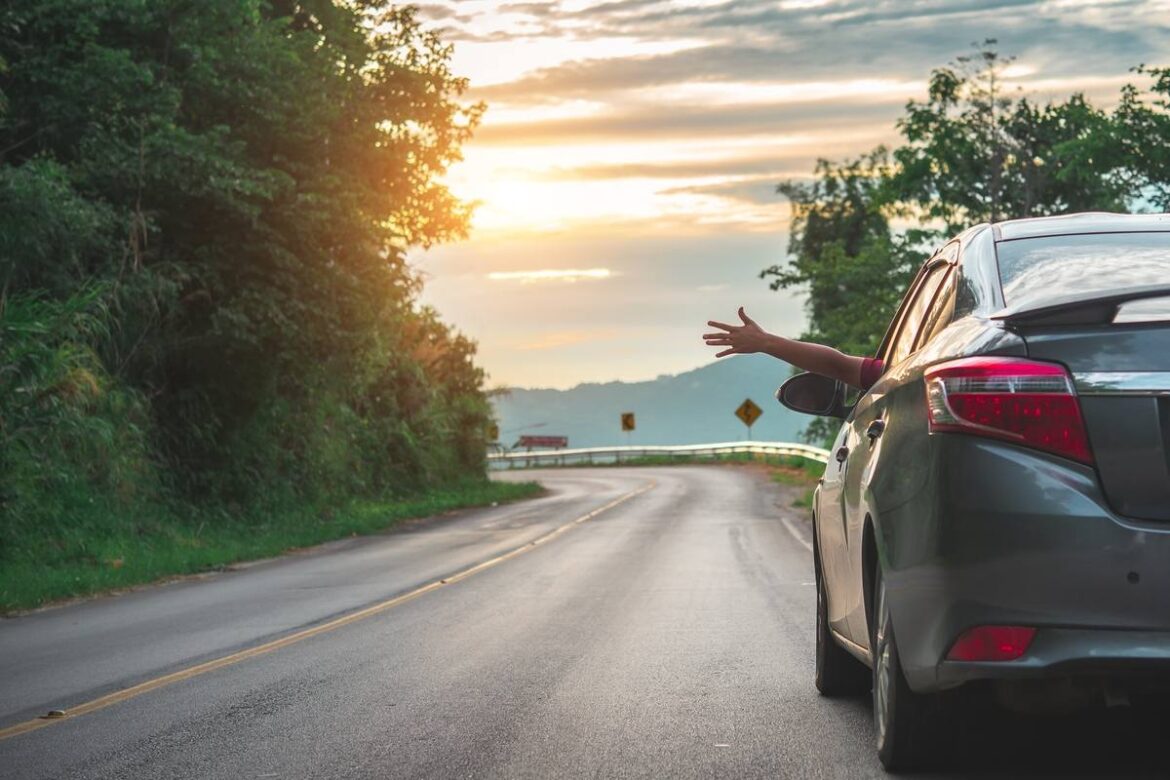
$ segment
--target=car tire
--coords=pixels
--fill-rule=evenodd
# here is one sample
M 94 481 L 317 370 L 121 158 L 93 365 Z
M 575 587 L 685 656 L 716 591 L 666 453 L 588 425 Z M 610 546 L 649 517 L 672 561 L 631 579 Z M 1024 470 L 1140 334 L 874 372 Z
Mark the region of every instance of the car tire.
M 954 734 L 943 697 L 939 694 L 918 694 L 910 689 L 903 670 L 893 629 L 884 580 L 879 566 L 875 572 L 871 627 L 874 721 L 879 759 L 887 771 L 910 771 L 937 766 L 949 754 Z
M 866 666 L 843 649 L 833 637 L 828 623 L 825 585 L 820 566 L 819 551 L 815 551 L 814 555 L 817 598 L 816 615 L 816 650 L 815 685 L 820 694 L 827 697 L 859 696 L 869 692 L 872 681 L 871 672 Z

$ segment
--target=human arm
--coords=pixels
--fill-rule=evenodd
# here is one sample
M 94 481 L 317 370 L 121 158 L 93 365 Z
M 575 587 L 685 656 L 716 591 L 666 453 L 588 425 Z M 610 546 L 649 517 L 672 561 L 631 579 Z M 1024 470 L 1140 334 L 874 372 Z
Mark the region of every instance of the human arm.
M 716 354 L 717 358 L 733 354 L 765 353 L 804 370 L 839 380 L 855 387 L 862 387 L 862 370 L 865 358 L 844 354 L 838 350 L 825 345 L 789 339 L 766 332 L 747 315 L 741 306 L 737 312 L 743 324 L 739 326 L 709 320 L 708 325 L 725 331 L 703 334 L 707 345 L 726 348 Z

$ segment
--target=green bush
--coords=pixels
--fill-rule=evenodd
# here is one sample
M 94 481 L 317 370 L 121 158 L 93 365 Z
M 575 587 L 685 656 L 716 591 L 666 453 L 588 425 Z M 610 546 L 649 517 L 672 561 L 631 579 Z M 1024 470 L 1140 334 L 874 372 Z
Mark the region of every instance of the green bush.
M 142 396 L 111 377 L 93 347 L 109 335 L 110 317 L 101 288 L 91 288 L 58 302 L 35 294 L 10 296 L 0 310 L 0 516 L 3 520 L 0 555 L 10 552 L 15 538 L 40 542 L 25 554 L 44 554 L 45 548 L 68 546 L 68 539 L 86 537 L 93 516 L 122 513 L 130 517 L 161 498 L 161 476 L 150 449 L 150 418 Z
M 474 346 L 417 301 L 422 282 L 405 261 L 407 249 L 462 237 L 470 212 L 439 181 L 478 122 L 483 107 L 460 102 L 468 83 L 450 72 L 450 47 L 418 23 L 413 9 L 326 0 L 207 0 L 192 4 L 161 0 L 14 0 L 0 5 L 0 340 L 0 568 L 82 566 L 79 581 L 121 582 L 126 549 L 196 567 L 203 538 L 243 524 L 300 538 L 279 516 L 310 524 L 363 502 L 384 506 L 484 484 L 484 435 L 490 416 Z

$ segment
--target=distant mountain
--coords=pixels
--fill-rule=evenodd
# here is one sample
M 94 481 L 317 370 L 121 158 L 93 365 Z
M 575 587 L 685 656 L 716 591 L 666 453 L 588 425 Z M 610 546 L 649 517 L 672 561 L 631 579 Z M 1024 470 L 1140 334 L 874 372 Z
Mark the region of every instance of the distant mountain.
M 511 445 L 523 434 L 568 436 L 570 448 L 626 444 L 626 435 L 620 431 L 620 413 L 635 412 L 637 430 L 629 437 L 632 444 L 683 444 L 720 442 L 747 439 L 747 429 L 734 414 L 734 410 L 749 397 L 765 412 L 752 428 L 752 439 L 775 441 L 799 441 L 798 434 L 811 419 L 782 407 L 774 398 L 775 389 L 792 373 L 788 366 L 764 355 L 746 355 L 727 358 L 682 374 L 661 376 L 654 380 L 634 383 L 618 382 L 582 384 L 567 390 L 511 388 L 508 394 L 493 399 L 504 445 Z

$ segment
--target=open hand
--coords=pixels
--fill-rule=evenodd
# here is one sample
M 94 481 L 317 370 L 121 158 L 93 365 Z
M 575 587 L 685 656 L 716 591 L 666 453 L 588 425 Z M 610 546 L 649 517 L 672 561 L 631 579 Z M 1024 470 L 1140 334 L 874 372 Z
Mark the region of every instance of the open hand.
M 769 335 L 745 314 L 744 308 L 740 307 L 737 312 L 743 324 L 739 326 L 713 321 L 706 323 L 711 327 L 721 329 L 726 332 L 714 332 L 704 334 L 703 338 L 708 346 L 727 347 L 715 355 L 718 358 L 733 354 L 748 354 L 762 351 L 766 345 Z

